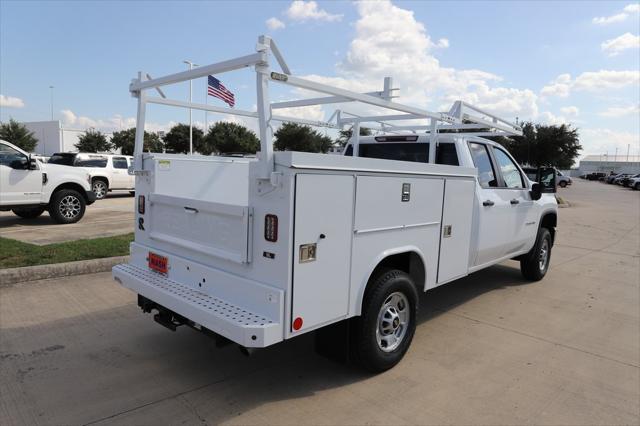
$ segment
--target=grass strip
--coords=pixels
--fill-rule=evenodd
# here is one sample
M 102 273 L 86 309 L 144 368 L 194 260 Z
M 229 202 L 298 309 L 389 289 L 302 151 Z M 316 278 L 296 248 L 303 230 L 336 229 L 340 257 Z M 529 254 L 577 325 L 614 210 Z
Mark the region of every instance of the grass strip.
M 129 255 L 129 243 L 133 241 L 133 233 L 124 235 L 73 241 L 40 246 L 0 237 L 0 269 L 58 263 L 117 256 Z

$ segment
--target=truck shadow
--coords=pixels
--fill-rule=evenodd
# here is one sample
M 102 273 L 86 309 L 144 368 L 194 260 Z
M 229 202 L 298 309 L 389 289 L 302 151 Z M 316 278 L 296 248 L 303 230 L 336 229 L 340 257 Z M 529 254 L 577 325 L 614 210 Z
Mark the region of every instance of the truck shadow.
M 405 380 L 412 362 L 406 362 L 381 375 L 368 374 L 351 365 L 330 360 L 315 353 L 313 332 L 259 351 L 250 357 L 243 356 L 235 345 L 217 349 L 212 339 L 186 327 L 173 334 L 154 323 L 148 315 L 141 314 L 136 305 L 132 304 L 110 308 L 79 317 L 71 317 L 30 327 L 2 328 L 3 348 L 0 352 L 6 372 L 5 379 L 23 391 L 19 405 L 34 412 L 46 412 L 51 423 L 66 424 L 164 424 L 191 423 L 218 424 L 233 418 L 244 423 L 262 423 L 258 408 L 266 404 L 290 401 L 286 410 L 268 410 L 271 423 L 288 423 L 293 416 L 308 416 L 314 403 L 304 399 L 330 389 L 343 388 L 356 383 Z M 422 294 L 418 328 L 430 320 L 485 293 L 508 287 L 526 284 L 516 267 L 499 265 Z M 50 347 L 55 344 L 56 356 L 36 356 L 38 347 Z M 341 392 L 331 392 L 324 396 L 339 403 Z M 381 420 L 374 409 L 363 422 Z M 74 330 L 67 339 L 59 330 Z M 326 422 L 339 419 L 327 413 Z M 94 400 L 99 393 L 101 402 Z

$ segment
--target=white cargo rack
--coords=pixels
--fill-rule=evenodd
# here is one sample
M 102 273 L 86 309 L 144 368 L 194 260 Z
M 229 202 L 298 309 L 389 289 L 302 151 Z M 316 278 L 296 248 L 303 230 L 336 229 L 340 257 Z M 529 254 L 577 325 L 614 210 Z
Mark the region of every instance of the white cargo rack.
M 384 79 L 384 90 L 364 93 L 359 93 L 293 76 L 274 40 L 266 36 L 259 36 L 256 48 L 256 53 L 153 79 L 148 73 L 140 72 L 130 85 L 130 91 L 138 100 L 134 160 L 134 172 L 143 175 L 142 159 L 144 127 L 147 104 L 158 104 L 256 118 L 258 122 L 260 145 L 261 178 L 270 180 L 274 167 L 272 121 L 282 121 L 340 129 L 351 126 L 353 130 L 352 142 L 355 157 L 358 153 L 360 123 L 376 123 L 382 126 L 372 128 L 392 132 L 425 130 L 435 141 L 439 130 L 446 129 L 461 131 L 468 135 L 480 136 L 491 135 L 522 135 L 522 129 L 517 125 L 461 101 L 456 101 L 448 112 L 434 112 L 392 101 L 392 80 L 388 77 Z M 170 99 L 166 98 L 160 87 L 240 69 L 253 67 L 256 73 L 257 111 L 249 111 Z M 340 103 L 354 102 L 387 109 L 396 113 L 392 115 L 359 116 L 337 109 L 328 121 L 316 121 L 273 114 L 274 110 L 286 108 Z M 269 82 L 279 83 L 326 95 L 314 98 L 272 103 L 269 96 Z M 430 143 L 429 162 L 435 162 L 435 143 Z M 281 72 L 273 71 L 270 64 L 271 54 L 276 60 Z M 396 125 L 389 122 L 407 121 L 418 122 L 414 125 Z M 161 97 L 148 95 L 149 89 L 155 89 Z

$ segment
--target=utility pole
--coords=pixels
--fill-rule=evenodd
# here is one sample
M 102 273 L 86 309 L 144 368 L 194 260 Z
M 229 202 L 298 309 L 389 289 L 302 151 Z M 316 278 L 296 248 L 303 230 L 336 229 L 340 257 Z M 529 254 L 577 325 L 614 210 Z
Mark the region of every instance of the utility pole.
M 626 161 L 629 162 L 629 156 L 630 148 L 630 144 L 628 144 L 627 155 Z
M 51 121 L 55 120 L 54 119 L 54 107 L 53 96 L 53 92 L 54 86 L 52 85 L 49 86 L 50 90 L 50 103 Z
M 193 140 L 192 117 L 192 110 L 193 109 L 189 108 L 189 152 L 192 156 L 193 152 Z M 192 103 L 192 81 L 190 78 L 189 83 L 189 103 Z M 192 70 L 194 66 L 198 66 L 198 65 L 188 60 L 182 61 L 189 66 L 189 70 Z

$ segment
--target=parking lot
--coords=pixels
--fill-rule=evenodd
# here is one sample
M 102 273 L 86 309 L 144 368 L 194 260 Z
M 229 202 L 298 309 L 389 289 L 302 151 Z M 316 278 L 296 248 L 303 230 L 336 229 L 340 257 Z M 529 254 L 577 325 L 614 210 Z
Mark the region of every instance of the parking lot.
M 46 211 L 40 218 L 29 220 L 24 220 L 10 212 L 0 212 L 0 237 L 10 238 L 27 243 L 42 245 L 77 240 L 112 236 L 125 234 L 133 232 L 133 218 L 134 198 L 126 191 L 118 191 L 109 194 L 106 199 L 100 200 L 87 207 L 85 215 L 80 221 L 74 224 L 59 226 L 54 224 Z
M 218 350 L 212 340 L 185 327 L 172 334 L 138 309 L 134 294 L 114 283 L 108 273 L 26 283 L 0 289 L 0 424 L 446 424 L 639 424 L 640 415 L 640 192 L 576 179 L 571 187 L 559 191 L 572 207 L 559 210 L 558 235 L 548 275 L 538 284 L 522 280 L 517 262 L 509 261 L 423 294 L 419 322 L 413 344 L 404 360 L 390 371 L 373 377 L 314 354 L 312 336 L 305 336 L 258 352 L 247 359 L 233 345 Z M 34 234 L 41 224 L 30 227 L 16 224 L 3 228 L 0 235 L 14 238 L 27 232 Z M 97 202 L 79 226 L 89 226 L 112 214 L 98 211 L 104 202 Z M 122 222 L 126 226 L 124 206 L 132 207 L 133 199 L 124 197 Z M 0 227 L 12 221 L 2 214 Z

